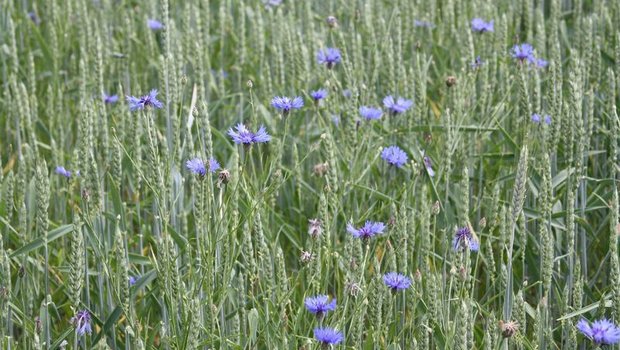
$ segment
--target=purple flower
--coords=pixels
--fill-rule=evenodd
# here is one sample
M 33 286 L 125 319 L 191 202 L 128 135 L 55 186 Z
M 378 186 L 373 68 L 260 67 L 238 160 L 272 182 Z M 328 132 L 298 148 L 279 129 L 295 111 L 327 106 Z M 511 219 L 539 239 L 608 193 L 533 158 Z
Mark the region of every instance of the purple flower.
M 515 45 L 512 49 L 512 57 L 518 59 L 522 63 L 525 59 L 530 60 L 534 59 L 534 51 L 533 47 L 529 44 L 528 43 L 524 43 L 520 45 Z
M 429 157 L 425 155 L 423 158 L 423 162 L 428 174 L 430 177 L 434 177 L 435 173 L 433 169 L 432 168 L 432 163 L 430 157 Z
M 201 176 L 205 176 L 206 174 L 206 167 L 202 159 L 198 158 L 194 158 L 192 159 L 187 161 L 186 164 L 187 169 L 189 169 L 192 173 L 197 174 Z
M 157 109 L 161 109 L 163 107 L 163 103 L 156 98 L 158 92 L 155 88 L 148 93 L 150 94 L 137 98 L 133 96 L 126 96 L 127 102 L 129 103 L 130 111 L 135 112 L 133 111 L 142 110 L 148 107 L 152 107 Z
M 327 295 L 316 295 L 318 296 L 306 298 L 304 303 L 307 309 L 310 313 L 315 314 L 317 318 L 321 318 L 329 311 L 335 310 L 336 306 L 336 299 L 332 299 L 330 303 Z
M 281 4 L 282 2 L 282 0 L 263 0 L 263 4 L 264 3 L 266 8 L 271 9 L 269 8 L 275 7 Z
M 434 28 L 434 24 L 432 22 L 421 20 L 414 20 L 414 27 L 432 28 Z
M 409 109 L 413 105 L 413 101 L 399 97 L 395 100 L 394 96 L 389 95 L 383 99 L 383 103 L 385 107 L 389 110 L 392 115 L 395 115 L 403 113 Z
M 75 316 L 71 318 L 71 323 L 73 323 L 79 336 L 83 336 L 86 333 L 90 334 L 92 332 L 91 323 L 90 325 L 91 316 L 87 310 L 82 310 L 77 312 Z
M 132 286 L 136 283 L 137 279 L 135 276 L 129 276 L 128 279 L 129 285 Z
M 545 115 L 544 117 L 544 121 L 547 125 L 551 125 L 552 120 L 550 115 Z
M 327 48 L 318 51 L 316 55 L 317 61 L 319 64 L 324 65 L 329 69 L 333 68 L 337 64 L 341 62 L 341 54 L 339 50 L 335 48 Z
M 209 172 L 214 173 L 219 169 L 220 169 L 220 165 L 218 161 L 213 157 L 210 157 L 209 160 L 208 164 L 208 168 Z
M 224 79 L 228 78 L 229 74 L 225 70 L 221 69 L 220 70 L 212 69 L 210 71 L 212 75 L 215 79 Z
M 331 118 L 332 121 L 335 126 L 338 127 L 340 123 L 340 116 L 338 115 L 332 115 Z
M 261 125 L 256 133 L 249 131 L 245 125 L 239 123 L 236 127 L 236 132 L 231 127 L 228 131 L 228 134 L 236 144 L 243 144 L 247 146 L 251 145 L 255 143 L 263 143 L 267 142 L 271 140 L 271 136 L 267 134 L 265 127 Z
M 385 228 L 385 224 L 381 222 L 366 221 L 364 226 L 357 229 L 350 223 L 347 224 L 347 231 L 357 238 L 360 238 L 365 240 L 382 233 Z
M 105 93 L 103 93 L 103 102 L 107 104 L 115 104 L 118 100 L 119 99 L 118 95 L 108 95 Z
M 56 174 L 58 174 L 67 178 L 70 178 L 72 175 L 72 173 L 64 168 L 63 166 L 57 166 L 55 170 Z
M 320 90 L 312 91 L 310 94 L 316 103 L 317 102 L 323 99 L 327 96 L 328 93 L 327 90 L 323 89 L 318 89 Z
M 531 117 L 531 121 L 537 124 L 540 123 L 541 119 L 540 115 L 535 113 Z
M 220 164 L 215 158 L 211 157 L 208 162 L 207 166 L 202 159 L 198 158 L 194 158 L 186 162 L 186 166 L 191 172 L 200 176 L 205 176 L 207 172 L 214 173 L 220 168 Z
M 388 286 L 394 293 L 400 290 L 404 290 L 409 288 L 411 284 L 411 280 L 404 275 L 400 274 L 396 272 L 390 272 L 383 275 L 383 280 L 386 286 Z
M 490 22 L 486 22 L 480 18 L 473 18 L 471 22 L 471 27 L 474 32 L 480 33 L 489 32 L 493 32 L 494 30 L 494 22 L 492 19 Z
M 620 329 L 612 322 L 606 319 L 600 319 L 595 321 L 591 324 L 583 318 L 577 323 L 576 328 L 586 337 L 598 345 L 603 344 L 614 344 L 620 342 Z
M 535 58 L 533 64 L 538 68 L 546 68 L 548 65 L 548 61 L 545 60 L 541 58 Z
M 383 113 L 381 109 L 367 106 L 363 106 L 359 108 L 359 112 L 362 117 L 366 120 L 375 120 L 379 119 L 382 115 Z
M 484 64 L 484 61 L 479 57 L 481 56 L 477 56 L 474 61 L 474 62 L 471 63 L 471 67 L 474 69 L 476 69 L 480 67 Z
M 160 22 L 158 20 L 152 19 L 148 19 L 147 22 L 149 28 L 154 31 L 158 31 L 163 29 L 164 27 L 164 25 Z
M 293 109 L 299 109 L 303 107 L 304 103 L 303 99 L 300 97 L 296 97 L 292 99 L 288 97 L 282 97 L 276 96 L 271 100 L 271 105 L 280 111 L 283 115 L 287 115 Z
M 466 226 L 457 229 L 455 236 L 453 240 L 453 247 L 456 251 L 460 248 L 468 248 L 472 251 L 479 251 L 479 243 L 477 239 L 468 226 Z
M 406 153 L 401 149 L 397 146 L 391 146 L 384 148 L 380 156 L 389 164 L 399 168 L 406 164 L 408 157 Z
M 344 340 L 344 334 L 334 329 L 326 327 L 314 328 L 314 335 L 315 339 L 319 341 L 323 346 L 326 346 L 338 344 Z
M 34 11 L 30 11 L 32 12 L 28 12 L 28 16 L 33 23 L 38 26 L 41 22 L 40 19 Z

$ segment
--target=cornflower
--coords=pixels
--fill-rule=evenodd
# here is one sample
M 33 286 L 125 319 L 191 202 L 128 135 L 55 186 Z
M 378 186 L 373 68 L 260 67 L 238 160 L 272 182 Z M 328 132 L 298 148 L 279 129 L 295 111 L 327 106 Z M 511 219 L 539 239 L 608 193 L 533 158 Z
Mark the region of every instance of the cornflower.
M 479 251 L 479 243 L 475 235 L 469 227 L 470 226 L 466 226 L 457 229 L 455 236 L 453 240 L 453 247 L 456 251 L 460 248 L 468 248 L 472 251 Z
M 400 168 L 408 162 L 408 157 L 406 153 L 401 149 L 397 146 L 390 146 L 385 148 L 384 148 L 381 154 L 382 159 L 384 159 L 387 163 L 396 167 Z
M 75 316 L 71 318 L 71 323 L 75 324 L 77 334 L 82 337 L 86 333 L 90 334 L 92 332 L 91 323 L 90 325 L 91 318 L 90 313 L 86 310 L 82 310 L 77 312 Z
M 380 119 L 381 115 L 382 116 L 383 112 L 380 108 L 376 108 L 367 106 L 360 106 L 359 111 L 360 115 L 366 120 L 375 120 Z
M 362 240 L 367 240 L 379 234 L 382 234 L 385 228 L 385 224 L 381 222 L 366 221 L 364 225 L 360 228 L 356 228 L 350 223 L 347 224 L 347 231 L 353 235 L 354 237 L 364 239 Z
M 328 295 L 316 295 L 318 296 L 306 298 L 304 302 L 306 308 L 310 313 L 315 314 L 317 318 L 322 319 L 328 311 L 334 311 L 336 308 L 336 299 L 332 299 L 330 303 Z
M 604 318 L 595 321 L 591 324 L 583 318 L 577 323 L 576 328 L 586 337 L 598 345 L 604 345 L 602 344 L 611 345 L 620 342 L 620 328 L 618 327 L 612 322 Z
M 299 109 L 303 107 L 304 103 L 303 99 L 300 96 L 293 98 L 276 96 L 272 99 L 271 104 L 272 106 L 281 112 L 284 116 L 288 115 L 291 110 L 295 109 Z
M 394 293 L 400 290 L 404 290 L 409 288 L 411 284 L 411 280 L 404 275 L 396 272 L 388 272 L 383 277 L 384 284 L 389 287 Z
M 314 335 L 315 339 L 321 343 L 322 347 L 326 348 L 330 346 L 330 345 L 334 345 L 338 344 L 344 340 L 344 336 L 343 333 L 336 330 L 332 328 L 324 327 L 314 328 Z
M 396 100 L 393 96 L 389 95 L 382 100 L 384 105 L 390 112 L 393 115 L 401 114 L 405 112 L 413 105 L 413 101 L 409 100 L 399 97 Z
M 153 89 L 148 94 L 138 98 L 133 96 L 126 96 L 127 102 L 129 103 L 130 111 L 134 112 L 138 110 L 143 110 L 148 107 L 152 107 L 157 109 L 161 109 L 163 107 L 163 103 L 156 98 L 158 93 L 157 89 Z
M 316 55 L 317 61 L 319 64 L 324 65 L 329 69 L 331 69 L 337 64 L 341 62 L 341 55 L 340 51 L 336 48 L 327 48 L 318 51 Z
M 480 18 L 473 18 L 471 22 L 471 27 L 473 31 L 478 33 L 493 32 L 494 30 L 494 22 L 492 19 L 490 22 L 486 22 Z
M 271 136 L 267 134 L 265 127 L 261 125 L 256 133 L 250 132 L 244 124 L 240 123 L 236 125 L 236 132 L 231 127 L 228 131 L 228 134 L 236 144 L 243 144 L 247 146 L 257 143 L 265 143 L 271 140 Z

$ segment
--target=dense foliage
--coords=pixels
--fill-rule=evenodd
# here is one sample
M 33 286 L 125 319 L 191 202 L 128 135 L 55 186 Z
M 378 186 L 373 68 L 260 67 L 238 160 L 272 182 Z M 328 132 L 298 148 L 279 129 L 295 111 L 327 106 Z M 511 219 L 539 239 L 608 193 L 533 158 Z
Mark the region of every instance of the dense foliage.
M 620 292 L 618 166 L 620 71 L 620 1 L 558 0 L 357 0 L 353 1 L 235 0 L 194 1 L 168 0 L 6 0 L 0 4 L 0 349 L 313 349 L 334 347 L 345 349 L 563 349 L 613 347 L 620 341 Z

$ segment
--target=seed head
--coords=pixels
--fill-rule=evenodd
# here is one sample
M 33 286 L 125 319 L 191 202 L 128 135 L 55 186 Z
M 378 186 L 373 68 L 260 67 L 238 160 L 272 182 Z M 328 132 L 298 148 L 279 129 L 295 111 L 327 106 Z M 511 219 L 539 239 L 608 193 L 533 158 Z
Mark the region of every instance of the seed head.
M 327 25 L 331 28 L 337 28 L 338 26 L 338 22 L 336 18 L 337 17 L 332 16 L 328 16 L 326 20 Z
M 313 173 L 317 176 L 321 177 L 326 174 L 329 167 L 328 163 L 326 161 L 325 163 L 321 163 L 314 165 L 313 169 Z
M 319 237 L 321 235 L 322 231 L 322 224 L 320 220 L 318 219 L 310 219 L 309 222 L 309 226 L 308 233 L 311 237 L 315 239 Z
M 448 76 L 446 79 L 445 84 L 446 82 L 447 87 L 451 87 L 457 84 L 457 78 L 454 76 Z
M 230 180 L 231 175 L 228 169 L 224 169 L 220 171 L 218 175 L 218 179 L 217 186 L 220 187 L 223 185 L 226 185 Z
M 519 326 L 518 322 L 515 321 L 511 321 L 505 322 L 502 320 L 499 321 L 499 326 L 501 333 L 504 338 L 509 338 L 513 336 L 518 332 Z

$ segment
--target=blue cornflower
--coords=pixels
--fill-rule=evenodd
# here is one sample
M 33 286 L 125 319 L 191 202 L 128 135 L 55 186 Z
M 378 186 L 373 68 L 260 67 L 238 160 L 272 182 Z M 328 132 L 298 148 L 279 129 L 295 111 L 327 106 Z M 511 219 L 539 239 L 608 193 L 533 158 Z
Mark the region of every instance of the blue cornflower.
M 71 318 L 71 323 L 75 324 L 77 334 L 82 337 L 86 333 L 91 334 L 92 330 L 90 322 L 91 318 L 90 313 L 86 310 L 82 310 L 77 312 L 75 316 Z
M 327 295 L 316 295 L 318 296 L 306 298 L 304 303 L 307 309 L 310 313 L 315 314 L 317 318 L 321 318 L 329 311 L 335 310 L 336 306 L 336 299 L 332 299 L 330 303 Z
M 528 43 L 524 43 L 520 45 L 515 45 L 512 49 L 512 57 L 518 59 L 522 63 L 525 59 L 530 60 L 534 59 L 534 51 L 533 47 L 529 44 Z
M 115 104 L 118 100 L 119 99 L 118 95 L 108 95 L 105 93 L 103 93 L 103 102 L 107 104 Z
M 335 48 L 327 48 L 318 51 L 316 55 L 317 61 L 319 64 L 324 65 L 329 69 L 333 68 L 337 64 L 341 62 L 341 54 L 339 50 Z
M 217 80 L 222 79 L 226 79 L 229 77 L 229 73 L 223 69 L 215 70 L 217 69 L 211 69 L 210 71 L 212 76 Z
M 40 19 L 34 11 L 30 11 L 32 12 L 28 12 L 28 16 L 33 23 L 38 26 L 41 22 Z
M 209 172 L 214 173 L 219 169 L 220 169 L 220 164 L 214 157 L 210 157 L 209 160 L 208 164 Z
M 583 318 L 577 323 L 576 328 L 588 338 L 598 345 L 605 344 L 614 344 L 620 342 L 620 328 L 618 327 L 612 322 L 606 319 L 600 319 L 595 321 L 591 324 Z
M 220 168 L 220 164 L 215 158 L 211 157 L 206 165 L 202 159 L 198 158 L 194 158 L 186 162 L 186 167 L 193 173 L 201 176 L 205 176 L 207 172 L 213 173 Z
M 432 28 L 434 28 L 434 24 L 432 22 L 421 20 L 414 20 L 414 27 Z
M 383 99 L 383 103 L 385 107 L 389 110 L 392 115 L 395 115 L 403 113 L 409 109 L 413 105 L 413 101 L 409 100 L 399 97 L 396 100 L 393 96 L 389 95 Z
M 365 240 L 382 233 L 385 228 L 385 224 L 381 222 L 366 221 L 364 226 L 356 229 L 351 223 L 347 223 L 347 231 L 357 238 L 360 238 Z
M 473 18 L 471 22 L 471 27 L 474 32 L 480 33 L 489 32 L 493 32 L 494 30 L 494 22 L 492 19 L 490 22 L 486 22 L 480 18 Z
M 531 116 L 531 121 L 537 124 L 540 123 L 541 119 L 541 116 L 540 115 L 536 113 Z
M 271 140 L 271 136 L 267 134 L 265 127 L 261 125 L 256 133 L 249 131 L 245 125 L 240 123 L 236 125 L 236 132 L 231 127 L 228 131 L 228 134 L 236 144 L 243 144 L 247 146 L 251 145 L 255 143 L 263 143 L 267 142 Z
M 72 175 L 72 173 L 64 168 L 63 166 L 57 166 L 55 170 L 56 174 L 58 174 L 67 178 L 70 178 Z
M 423 162 L 426 169 L 430 177 L 434 177 L 435 173 L 432 167 L 432 163 L 431 158 L 425 155 L 423 158 Z
M 193 158 L 195 159 L 188 160 L 186 163 L 186 167 L 192 172 L 201 176 L 205 176 L 207 170 L 205 165 L 202 159 L 198 158 Z
M 148 19 L 147 21 L 148 27 L 152 30 L 156 31 L 161 30 L 165 27 L 164 26 L 160 21 L 153 19 Z
M 334 125 L 334 126 L 338 127 L 340 123 L 340 116 L 335 114 L 331 116 L 331 119 Z
M 325 98 L 328 94 L 327 90 L 323 89 L 318 89 L 320 90 L 312 91 L 310 94 L 314 101 L 317 102 Z
M 275 7 L 281 4 L 282 2 L 282 0 L 263 0 L 263 4 L 264 3 L 266 8 L 271 9 L 269 8 Z
M 548 61 L 545 60 L 541 58 L 536 58 L 531 62 L 538 68 L 546 68 L 548 65 Z
M 479 251 L 479 244 L 478 240 L 475 235 L 469 227 L 470 226 L 466 226 L 457 229 L 455 236 L 453 240 L 453 247 L 456 251 L 460 248 L 468 248 L 472 251 Z
M 383 149 L 381 156 L 388 164 L 395 166 L 399 168 L 406 164 L 408 157 L 406 153 L 401 149 L 397 146 L 390 146 Z
M 325 327 L 314 328 L 314 335 L 315 339 L 319 341 L 323 347 L 324 346 L 334 345 L 338 344 L 344 340 L 344 336 L 343 333 L 331 328 Z
M 544 119 L 545 124 L 550 125 L 551 125 L 552 119 L 550 115 L 546 115 L 545 114 Z
M 481 56 L 477 56 L 474 61 L 474 62 L 471 63 L 471 67 L 474 69 L 476 69 L 480 67 L 484 64 L 484 61 L 479 57 Z
M 157 109 L 161 109 L 163 107 L 163 103 L 156 98 L 158 93 L 158 92 L 155 88 L 149 92 L 149 94 L 138 98 L 133 96 L 126 96 L 127 102 L 129 103 L 130 111 L 142 110 L 148 107 L 152 107 Z
M 293 109 L 299 109 L 303 107 L 304 103 L 303 99 L 299 96 L 294 98 L 276 96 L 272 99 L 271 104 L 274 108 L 278 109 L 283 115 L 287 115 Z
M 380 108 L 376 108 L 367 106 L 363 106 L 359 108 L 359 112 L 362 117 L 366 120 L 376 120 L 380 118 L 382 116 L 383 112 Z
M 383 277 L 384 284 L 389 287 L 393 291 L 391 292 L 396 292 L 400 290 L 404 290 L 409 288 L 411 284 L 411 280 L 404 275 L 400 274 L 396 272 L 388 272 Z

